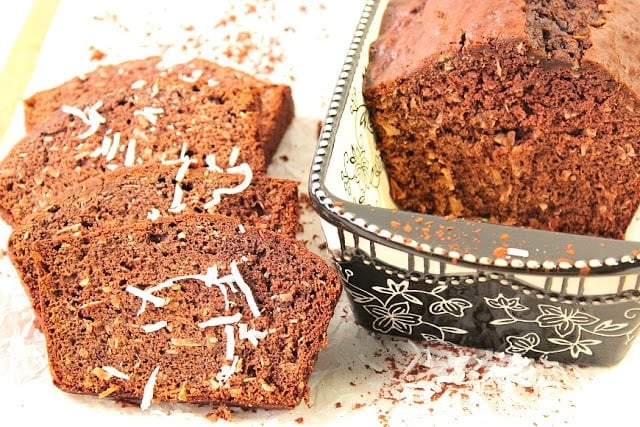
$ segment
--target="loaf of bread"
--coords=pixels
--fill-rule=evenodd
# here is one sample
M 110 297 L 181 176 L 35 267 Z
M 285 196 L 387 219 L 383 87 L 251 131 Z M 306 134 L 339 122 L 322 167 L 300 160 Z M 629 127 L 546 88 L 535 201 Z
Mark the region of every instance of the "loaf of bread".
M 153 83 L 159 75 L 179 77 L 189 80 L 203 79 L 205 81 L 228 86 L 240 83 L 249 86 L 259 88 L 261 96 L 261 110 L 259 131 L 265 148 L 267 162 L 271 159 L 293 118 L 295 109 L 290 86 L 272 83 L 257 79 L 247 73 L 200 58 L 193 59 L 185 63 L 169 65 L 163 63 L 161 57 L 153 56 L 147 58 L 131 60 L 116 64 L 103 65 L 84 75 L 75 77 L 55 87 L 37 92 L 25 99 L 23 103 L 25 128 L 30 131 L 39 123 L 45 120 L 54 112 L 60 109 L 62 105 L 75 105 L 78 100 L 87 94 L 94 98 L 98 95 L 119 92 L 125 92 L 133 86 Z
M 299 241 L 271 231 L 240 226 L 235 220 L 213 214 L 192 213 L 133 223 L 117 228 L 103 227 L 96 232 L 75 236 L 70 234 L 33 243 L 32 254 L 39 270 L 39 291 L 49 363 L 54 384 L 65 392 L 88 394 L 124 401 L 139 402 L 143 410 L 154 402 L 184 402 L 271 408 L 293 408 L 308 395 L 308 379 L 321 349 L 327 342 L 326 332 L 341 290 L 338 273 Z
M 245 162 L 251 167 L 254 175 L 265 174 L 274 148 L 264 142 L 284 132 L 285 121 L 269 121 L 270 131 L 266 131 L 262 100 L 264 93 L 264 86 L 247 84 L 242 78 L 215 80 L 202 74 L 186 76 L 181 73 L 169 74 L 160 71 L 153 79 L 138 80 L 124 90 L 115 90 L 107 94 L 90 92 L 72 105 L 63 105 L 16 144 L 0 164 L 0 215 L 11 226 L 17 225 L 28 215 L 49 205 L 50 201 L 73 185 L 106 171 L 145 163 L 176 160 L 187 157 L 198 166 L 206 166 L 223 171 Z M 279 114 L 272 111 L 268 117 Z
M 143 165 L 116 169 L 86 180 L 73 187 L 66 193 L 51 201 L 50 206 L 27 217 L 11 233 L 8 242 L 8 252 L 37 316 L 40 312 L 36 271 L 30 251 L 31 245 L 37 241 L 67 234 L 78 236 L 100 229 L 185 213 L 214 213 L 234 218 L 246 225 L 281 233 L 293 238 L 301 230 L 298 188 L 299 182 L 260 175 L 252 178 L 243 175 L 214 172 L 204 168 L 185 168 L 188 164 L 172 164 L 150 163 Z
M 640 33 L 640 0 L 592 0 L 551 2 L 535 0 L 490 0 L 472 3 L 465 0 L 391 0 L 384 14 L 378 38 L 371 47 L 363 91 L 395 201 L 404 210 L 445 216 L 484 219 L 494 222 L 571 233 L 621 238 L 640 202 Z

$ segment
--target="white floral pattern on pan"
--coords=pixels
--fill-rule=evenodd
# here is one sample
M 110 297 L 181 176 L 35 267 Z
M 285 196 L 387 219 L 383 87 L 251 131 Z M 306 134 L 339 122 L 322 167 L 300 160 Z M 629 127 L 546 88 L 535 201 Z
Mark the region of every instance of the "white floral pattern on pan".
M 353 285 L 346 287 L 347 291 L 355 303 L 360 304 L 373 317 L 372 328 L 380 333 L 390 333 L 395 332 L 405 335 L 412 335 L 415 327 L 421 326 L 433 329 L 433 333 L 421 333 L 424 340 L 445 341 L 445 334 L 465 334 L 469 331 L 455 327 L 439 325 L 427 321 L 412 308 L 411 304 L 419 306 L 425 306 L 424 299 L 430 300 L 428 304 L 428 312 L 434 315 L 448 315 L 459 318 L 464 316 L 465 310 L 473 307 L 470 302 L 461 298 L 453 298 L 447 299 L 441 294 L 447 289 L 447 285 L 439 285 L 429 291 L 410 288 L 407 280 L 396 282 L 391 279 L 387 279 L 386 286 L 372 286 L 373 293 Z M 353 271 L 346 269 L 341 272 L 345 278 L 353 277 Z
M 546 304 L 540 304 L 536 307 L 539 311 L 538 316 L 532 320 L 517 318 L 514 313 L 530 311 L 529 307 L 521 304 L 519 297 L 507 298 L 501 292 L 496 298 L 484 298 L 487 305 L 492 308 L 503 311 L 506 317 L 492 320 L 491 325 L 506 325 L 520 323 L 535 323 L 540 329 L 549 328 L 554 330 L 556 336 L 547 338 L 547 342 L 553 344 L 556 348 L 543 350 L 539 347 L 543 340 L 538 333 L 531 332 L 521 335 L 512 335 L 505 337 L 508 344 L 506 351 L 512 353 L 536 353 L 542 356 L 547 356 L 552 353 L 570 352 L 572 358 L 577 359 L 581 353 L 592 355 L 594 346 L 603 344 L 603 340 L 597 338 L 616 337 L 626 337 L 625 342 L 630 344 L 637 335 L 639 326 L 634 326 L 624 322 L 616 322 L 611 319 L 604 320 L 571 306 L 562 307 Z M 640 315 L 640 308 L 631 308 L 624 311 L 624 317 L 631 320 Z
M 541 299 L 539 303 L 523 302 L 516 292 L 512 298 L 499 291 L 495 297 L 462 298 L 453 290 L 455 286 L 444 276 L 427 279 L 427 283 L 413 282 L 407 279 L 387 277 L 383 280 L 364 273 L 358 274 L 346 266 L 338 264 L 348 295 L 352 301 L 371 317 L 368 327 L 378 333 L 404 336 L 427 341 L 460 343 L 463 336 L 478 333 L 464 327 L 470 323 L 477 309 L 490 313 L 491 320 L 486 323 L 495 329 L 492 333 L 503 343 L 499 346 L 508 353 L 543 359 L 581 362 L 584 356 L 595 356 L 597 352 L 606 353 L 612 339 L 620 340 L 622 345 L 628 347 L 640 332 L 640 308 L 632 307 L 622 308 L 622 314 L 611 317 L 599 316 L 581 309 L 579 305 L 553 302 L 551 298 Z
M 369 112 L 367 108 L 358 97 L 360 92 L 353 88 L 349 104 L 349 113 L 355 117 L 354 142 L 344 150 L 343 157 L 343 163 L 340 175 L 346 192 L 355 203 L 364 204 L 379 205 L 378 193 L 383 171 L 381 158 L 372 145 L 373 131 L 369 116 Z

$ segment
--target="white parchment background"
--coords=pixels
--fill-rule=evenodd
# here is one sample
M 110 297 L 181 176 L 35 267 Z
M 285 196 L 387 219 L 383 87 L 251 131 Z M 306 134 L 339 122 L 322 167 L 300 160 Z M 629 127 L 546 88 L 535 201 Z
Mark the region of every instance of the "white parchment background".
M 322 351 L 311 379 L 311 402 L 290 411 L 234 410 L 231 425 L 424 425 L 577 425 L 601 422 L 637 425 L 639 421 L 635 392 L 640 382 L 640 345 L 635 345 L 620 364 L 611 368 L 588 368 L 536 362 L 521 357 L 445 346 L 429 347 L 395 338 L 375 336 L 354 323 L 348 303 L 343 296 L 329 330 L 329 347 Z M 104 53 L 103 64 L 163 53 L 170 63 L 198 55 L 292 87 L 297 114 L 269 171 L 271 175 L 301 180 L 300 192 L 307 193 L 307 175 L 315 147 L 318 126 L 325 114 L 327 104 L 363 5 L 359 0 L 222 1 L 169 0 L 145 1 L 126 0 L 102 1 L 62 0 L 26 95 L 56 85 L 73 76 L 93 69 L 98 63 L 90 58 L 95 49 Z M 33 314 L 7 255 L 0 257 L 0 418 L 26 424 L 60 422 L 68 425 L 175 426 L 212 425 L 204 416 L 212 408 L 183 405 L 154 405 L 145 413 L 135 406 L 125 407 L 105 399 L 64 394 L 50 383 L 43 336 L 32 327 Z M 308 209 L 303 218 L 305 231 L 300 237 L 308 241 L 310 249 L 323 254 L 323 238 L 315 213 Z M 24 133 L 20 107 L 0 148 L 0 156 Z M 0 223 L 0 238 L 4 251 L 10 228 Z M 248 35 L 251 43 L 243 46 L 238 41 L 240 34 Z M 0 0 L 0 9 L 12 7 L 6 0 Z M 417 370 L 405 372 L 412 365 Z

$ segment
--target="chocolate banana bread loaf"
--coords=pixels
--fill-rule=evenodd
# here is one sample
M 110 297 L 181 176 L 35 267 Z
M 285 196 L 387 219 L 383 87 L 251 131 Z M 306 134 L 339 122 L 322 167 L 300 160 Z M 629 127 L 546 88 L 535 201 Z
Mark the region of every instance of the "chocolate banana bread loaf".
M 501 0 L 470 2 L 463 0 L 391 0 L 384 14 L 379 36 L 371 47 L 363 93 L 378 140 L 378 146 L 390 179 L 392 196 L 401 209 L 444 216 L 485 219 L 494 222 L 564 232 L 624 239 L 625 230 L 640 202 L 640 24 L 640 0 L 577 0 L 573 1 Z
M 8 241 L 9 255 L 37 316 L 40 311 L 38 295 L 37 274 L 30 250 L 32 244 L 37 241 L 67 234 L 79 236 L 101 228 L 156 219 L 160 217 L 192 212 L 205 214 L 214 213 L 233 218 L 249 226 L 281 233 L 293 238 L 301 231 L 298 181 L 262 176 L 249 177 L 239 174 L 217 173 L 204 168 L 185 168 L 183 164 L 165 165 L 157 162 L 144 165 L 116 169 L 86 180 L 73 187 L 65 194 L 51 201 L 50 206 L 32 214 L 13 230 Z
M 130 224 L 117 228 L 103 227 L 93 233 L 38 241 L 32 249 L 41 273 L 39 283 L 45 338 L 53 384 L 66 392 L 88 394 L 121 401 L 138 402 L 143 410 L 156 402 L 182 402 L 249 407 L 293 408 L 308 396 L 308 380 L 320 351 L 327 343 L 327 329 L 341 290 L 341 283 L 336 271 L 298 241 L 270 231 L 240 226 L 235 220 L 216 215 L 183 214 Z

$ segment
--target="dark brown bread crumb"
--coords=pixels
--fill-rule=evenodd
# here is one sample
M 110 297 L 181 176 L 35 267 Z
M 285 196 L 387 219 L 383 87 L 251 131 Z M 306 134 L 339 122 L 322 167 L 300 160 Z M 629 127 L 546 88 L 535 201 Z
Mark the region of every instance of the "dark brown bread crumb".
M 224 188 L 235 188 L 245 179 L 242 175 L 211 172 L 205 168 L 190 168 L 179 184 L 176 180 L 179 165 L 165 165 L 155 163 L 127 168 L 120 168 L 89 179 L 71 188 L 70 192 L 52 201 L 50 206 L 31 215 L 12 231 L 8 242 L 9 254 L 36 314 L 40 312 L 37 291 L 37 276 L 29 249 L 33 242 L 65 234 L 80 235 L 103 228 L 183 213 L 214 213 L 233 218 L 248 226 L 279 232 L 293 238 L 301 228 L 297 181 L 269 177 L 260 175 L 254 177 L 248 187 L 239 193 L 222 195 L 220 202 L 205 210 L 205 205 L 212 200 L 214 190 Z M 180 203 L 184 204 L 184 208 L 172 209 L 177 184 L 183 191 Z
M 154 370 L 158 368 L 152 402 L 186 402 L 272 408 L 293 408 L 308 396 L 308 380 L 320 349 L 326 345 L 326 331 L 341 290 L 341 283 L 336 271 L 298 241 L 273 232 L 248 227 L 241 233 L 235 221 L 215 215 L 188 214 L 139 223 L 78 236 L 68 235 L 35 243 L 32 251 L 42 273 L 39 283 L 47 350 L 54 384 L 64 391 L 97 395 L 117 400 L 143 402 L 145 386 Z M 244 291 L 241 282 L 213 284 L 215 267 L 220 278 L 233 273 L 234 264 L 250 291 Z M 142 298 L 127 289 L 148 290 L 165 304 L 147 302 L 142 311 Z M 267 333 L 255 345 L 240 335 L 243 328 Z M 168 322 L 155 331 L 146 333 L 142 327 L 163 321 Z M 199 323 L 217 319 L 223 325 L 203 327 Z M 172 279 L 172 285 L 153 291 L 149 289 Z M 230 367 L 226 380 L 222 374 L 225 366 Z M 184 278 L 193 275 L 203 280 Z
M 232 418 L 232 413 L 228 406 L 224 405 L 220 405 L 215 408 L 215 411 L 206 414 L 206 418 L 212 422 L 216 422 L 219 420 L 223 420 L 230 421 Z
M 609 2 L 587 0 L 550 2 L 490 0 L 470 9 L 465 0 L 403 1 L 392 0 L 384 15 L 380 35 L 372 48 L 363 91 L 378 139 L 380 153 L 389 174 L 392 195 L 402 209 L 450 217 L 483 218 L 493 222 L 573 233 L 621 238 L 640 201 L 640 103 L 639 38 L 638 0 Z

